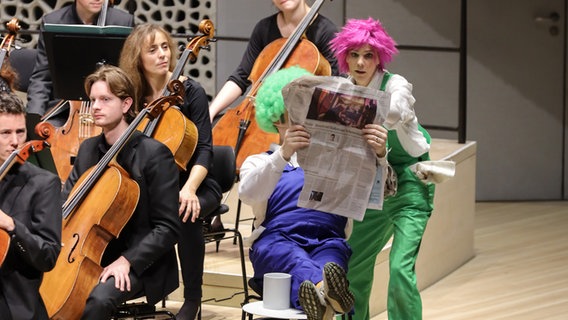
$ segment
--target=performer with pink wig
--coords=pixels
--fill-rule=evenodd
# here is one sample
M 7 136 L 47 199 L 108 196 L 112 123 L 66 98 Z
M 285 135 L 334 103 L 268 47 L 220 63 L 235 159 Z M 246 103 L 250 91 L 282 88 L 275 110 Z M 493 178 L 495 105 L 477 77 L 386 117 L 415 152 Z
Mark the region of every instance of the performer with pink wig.
M 363 222 L 354 221 L 353 232 L 348 242 L 353 250 L 348 266 L 348 277 L 351 289 L 355 296 L 355 308 L 354 319 L 370 319 L 369 302 L 372 286 L 372 276 L 377 255 L 393 235 L 389 260 L 390 274 L 387 303 L 389 319 L 413 320 L 422 318 L 422 307 L 420 294 L 416 286 L 415 264 L 423 234 L 433 209 L 434 185 L 430 182 L 420 180 L 412 169 L 413 164 L 429 160 L 429 153 L 430 136 L 419 124 L 413 108 L 415 100 L 412 94 L 412 85 L 402 76 L 390 73 L 384 68 L 398 52 L 395 41 L 389 36 L 379 21 L 370 18 L 365 20 L 349 20 L 342 29 L 330 43 L 331 47 L 337 58 L 340 71 L 348 74 L 351 81 L 355 84 L 379 89 L 391 95 L 390 110 L 383 127 L 388 128 L 387 147 L 388 152 L 387 159 L 397 175 L 398 187 L 396 195 L 385 198 L 382 210 L 367 210 Z

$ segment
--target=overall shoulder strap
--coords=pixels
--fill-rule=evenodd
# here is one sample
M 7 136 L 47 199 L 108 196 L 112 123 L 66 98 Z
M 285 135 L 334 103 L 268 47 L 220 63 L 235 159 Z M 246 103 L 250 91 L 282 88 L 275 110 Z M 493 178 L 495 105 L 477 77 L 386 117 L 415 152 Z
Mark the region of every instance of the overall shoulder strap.
M 387 82 L 388 82 L 392 75 L 391 73 L 387 72 L 385 72 L 383 76 L 383 77 L 380 88 L 381 91 L 385 91 Z

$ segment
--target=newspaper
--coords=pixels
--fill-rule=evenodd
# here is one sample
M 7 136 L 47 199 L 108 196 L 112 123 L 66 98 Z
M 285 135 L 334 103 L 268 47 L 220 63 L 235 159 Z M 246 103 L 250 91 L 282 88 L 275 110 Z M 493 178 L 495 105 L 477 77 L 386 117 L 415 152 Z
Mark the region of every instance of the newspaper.
M 298 202 L 298 206 L 332 213 L 361 221 L 367 208 L 381 209 L 383 201 L 384 178 L 378 165 L 374 151 L 362 136 L 361 129 L 368 123 L 383 124 L 388 113 L 390 102 L 390 95 L 382 91 L 352 84 L 349 80 L 339 77 L 325 77 L 305 76 L 295 80 L 283 88 L 282 92 L 287 111 L 288 123 L 304 125 L 311 135 L 309 147 L 298 151 L 298 162 L 305 172 L 305 182 Z

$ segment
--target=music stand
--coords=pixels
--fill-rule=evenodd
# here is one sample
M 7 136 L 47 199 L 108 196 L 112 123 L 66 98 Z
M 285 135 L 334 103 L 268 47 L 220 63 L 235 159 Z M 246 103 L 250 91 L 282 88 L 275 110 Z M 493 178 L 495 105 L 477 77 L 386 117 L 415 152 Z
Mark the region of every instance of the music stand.
M 44 32 L 46 51 L 54 89 L 54 98 L 69 100 L 88 100 L 84 87 L 85 78 L 103 64 L 117 65 L 122 47 L 125 40 L 132 28 L 115 26 L 101 27 L 95 26 L 46 24 Z

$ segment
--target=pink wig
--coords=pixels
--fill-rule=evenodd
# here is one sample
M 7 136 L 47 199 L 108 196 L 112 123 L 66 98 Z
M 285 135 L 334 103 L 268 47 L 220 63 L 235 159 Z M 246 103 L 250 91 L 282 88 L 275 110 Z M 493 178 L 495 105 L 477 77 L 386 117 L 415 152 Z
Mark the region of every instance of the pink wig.
M 351 50 L 360 48 L 362 46 L 367 44 L 377 52 L 380 61 L 378 67 L 382 71 L 389 62 L 392 61 L 393 56 L 398 53 L 395 42 L 387 33 L 379 21 L 369 17 L 367 20 L 359 19 L 349 19 L 340 32 L 336 33 L 336 37 L 330 41 L 330 47 L 337 59 L 340 72 L 345 73 L 349 73 L 349 68 L 346 60 Z

